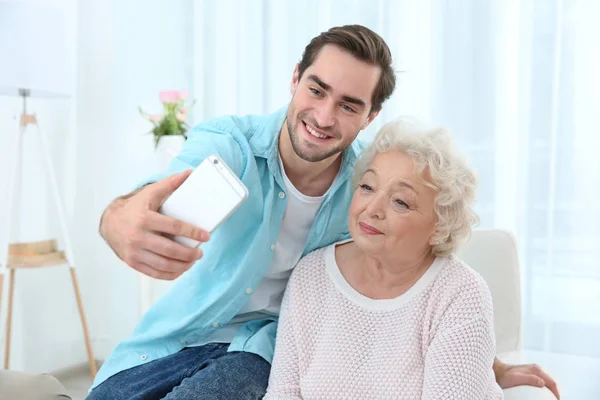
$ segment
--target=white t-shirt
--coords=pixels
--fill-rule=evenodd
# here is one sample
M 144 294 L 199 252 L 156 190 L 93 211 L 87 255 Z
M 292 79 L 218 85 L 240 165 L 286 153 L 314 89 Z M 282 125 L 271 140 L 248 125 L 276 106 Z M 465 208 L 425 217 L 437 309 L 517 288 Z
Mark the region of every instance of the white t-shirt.
M 286 175 L 280 158 L 280 167 L 288 199 L 270 268 L 254 292 L 246 306 L 239 313 L 260 312 L 275 315 L 279 315 L 281 303 L 286 285 L 293 269 L 301 258 L 310 229 L 314 221 L 316 214 L 326 195 L 315 197 L 306 196 L 297 190 Z
M 269 269 L 251 296 L 248 302 L 228 324 L 207 337 L 204 341 L 190 346 L 197 346 L 212 342 L 230 343 L 236 335 L 238 329 L 245 323 L 252 320 L 257 320 L 272 316 L 278 316 L 284 292 L 289 278 L 293 269 L 300 259 L 317 212 L 327 194 L 317 197 L 306 196 L 297 190 L 287 176 L 280 157 L 279 164 L 287 195 L 287 202 L 277 241 L 274 248 L 274 253 Z

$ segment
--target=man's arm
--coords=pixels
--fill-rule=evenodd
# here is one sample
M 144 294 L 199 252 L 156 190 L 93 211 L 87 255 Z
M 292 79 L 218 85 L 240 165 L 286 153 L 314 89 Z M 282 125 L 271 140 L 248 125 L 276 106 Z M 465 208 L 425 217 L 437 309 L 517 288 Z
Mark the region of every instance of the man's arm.
M 131 267 L 144 274 L 157 279 L 172 280 L 177 278 L 191 267 L 203 254 L 199 248 L 190 248 L 172 240 L 164 235 L 183 236 L 206 243 L 209 238 L 208 232 L 185 222 L 160 214 L 158 210 L 167 197 L 185 181 L 192 171 L 188 170 L 143 187 L 126 195 L 117 198 L 106 208 L 101 217 L 99 227 L 99 233 L 118 257 Z
M 248 154 L 242 152 L 239 141 L 244 139 L 235 124 L 227 119 L 220 119 L 216 122 L 208 121 L 197 126 L 191 130 L 181 151 L 171 162 L 167 171 L 156 175 L 141 183 L 140 189 L 114 200 L 106 209 L 100 218 L 99 229 L 100 234 L 118 257 L 131 267 L 142 273 L 158 279 L 173 280 L 189 269 L 203 254 L 199 248 L 191 249 L 172 240 L 172 236 L 183 236 L 205 243 L 209 238 L 208 232 L 182 221 L 162 215 L 158 211 L 163 202 L 184 182 L 194 168 L 211 154 L 218 154 L 240 178 L 245 168 Z
M 119 208 L 123 206 L 124 200 L 126 200 L 140 192 L 145 186 L 144 186 L 125 195 L 115 198 L 104 211 L 101 216 L 99 224 L 99 233 L 104 240 L 106 241 L 105 233 L 104 228 L 104 222 L 107 214 L 110 214 L 114 210 Z
M 536 364 L 520 365 L 508 365 L 495 358 L 493 367 L 496 380 L 500 386 L 504 389 L 522 385 L 541 387 L 547 387 L 555 395 L 557 399 L 560 399 L 559 391 L 556 382 Z

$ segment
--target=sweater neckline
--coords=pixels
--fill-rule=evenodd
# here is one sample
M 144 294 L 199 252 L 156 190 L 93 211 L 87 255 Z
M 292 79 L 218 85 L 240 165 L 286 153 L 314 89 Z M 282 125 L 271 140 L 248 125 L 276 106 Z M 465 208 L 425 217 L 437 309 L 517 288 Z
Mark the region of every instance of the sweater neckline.
M 335 256 L 335 249 L 339 245 L 352 241 L 352 238 L 329 245 L 325 250 L 325 261 L 326 269 L 330 278 L 339 292 L 345 297 L 352 302 L 363 308 L 374 311 L 393 311 L 398 309 L 424 290 L 426 286 L 433 281 L 446 263 L 447 258 L 440 257 L 436 257 L 432 264 L 429 268 L 417 282 L 403 294 L 393 299 L 373 299 L 366 296 L 357 291 L 346 279 L 341 272 L 337 263 Z

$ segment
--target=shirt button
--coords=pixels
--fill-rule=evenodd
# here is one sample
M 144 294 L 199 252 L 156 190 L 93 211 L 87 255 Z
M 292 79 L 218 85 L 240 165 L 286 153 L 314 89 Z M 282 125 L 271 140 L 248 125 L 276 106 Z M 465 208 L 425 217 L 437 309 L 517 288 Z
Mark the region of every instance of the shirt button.
M 182 339 L 181 341 L 180 339 L 180 343 L 185 346 L 186 344 L 187 346 L 187 341 Z
M 273 251 L 274 251 L 276 246 L 274 245 L 276 244 L 271 244 L 270 248 L 272 252 Z
M 253 289 L 251 288 L 247 288 L 246 290 L 246 294 L 247 294 L 249 295 L 253 293 Z
M 285 198 L 285 194 L 284 192 L 280 192 L 279 194 L 279 198 L 281 198 L 281 199 Z
M 142 361 L 145 361 L 147 359 L 147 355 L 143 355 L 140 357 Z
M 216 322 L 212 323 L 212 325 L 213 328 L 218 328 L 219 326 L 220 325 Z

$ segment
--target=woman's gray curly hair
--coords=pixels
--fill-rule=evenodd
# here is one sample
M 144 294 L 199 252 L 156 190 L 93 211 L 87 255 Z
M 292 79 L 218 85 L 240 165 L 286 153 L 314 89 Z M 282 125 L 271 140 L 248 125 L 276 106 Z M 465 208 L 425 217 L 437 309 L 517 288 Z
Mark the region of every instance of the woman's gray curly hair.
M 477 185 L 476 176 L 463 157 L 454 147 L 450 133 L 442 128 L 428 128 L 416 120 L 406 119 L 397 119 L 385 125 L 377 134 L 373 142 L 356 162 L 352 186 L 356 189 L 366 170 L 378 154 L 392 150 L 398 150 L 413 158 L 419 174 L 427 186 L 432 187 L 437 193 L 434 204 L 434 209 L 437 216 L 437 228 L 433 240 L 438 244 L 432 245 L 432 254 L 443 257 L 452 254 L 470 237 L 472 226 L 478 223 L 479 219 L 472 207 L 475 201 Z

